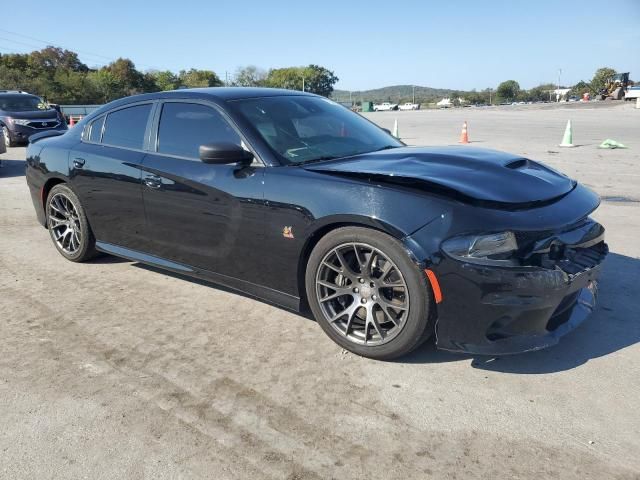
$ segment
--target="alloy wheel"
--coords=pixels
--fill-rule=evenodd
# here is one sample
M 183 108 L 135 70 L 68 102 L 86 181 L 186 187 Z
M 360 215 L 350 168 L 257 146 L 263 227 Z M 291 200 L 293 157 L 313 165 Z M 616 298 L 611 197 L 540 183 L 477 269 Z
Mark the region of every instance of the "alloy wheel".
M 57 193 L 50 198 L 48 206 L 48 215 L 49 227 L 53 233 L 53 237 L 56 243 L 61 250 L 70 255 L 76 254 L 81 247 L 82 237 L 83 234 L 77 208 L 69 197 L 61 193 Z
M 9 132 L 7 128 L 8 127 L 2 127 L 4 142 L 6 147 L 9 148 L 11 143 L 10 137 L 9 136 Z
M 388 342 L 397 336 L 405 325 L 409 312 L 409 293 L 406 282 L 399 268 L 380 250 L 364 243 L 349 242 L 332 249 L 322 260 L 316 274 L 316 293 L 318 302 L 325 318 L 337 332 L 351 342 L 368 346 L 380 345 Z

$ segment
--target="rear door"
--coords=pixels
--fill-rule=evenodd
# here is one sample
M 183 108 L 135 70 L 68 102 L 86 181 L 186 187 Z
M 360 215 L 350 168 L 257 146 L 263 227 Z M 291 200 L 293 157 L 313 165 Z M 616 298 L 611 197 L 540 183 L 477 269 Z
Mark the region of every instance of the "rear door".
M 238 278 L 251 280 L 251 272 L 258 268 L 262 254 L 259 247 L 263 238 L 264 218 L 263 185 L 264 165 L 256 162 L 251 166 L 205 164 L 199 160 L 198 149 L 201 144 L 220 142 L 243 143 L 242 137 L 221 110 L 209 103 L 182 101 L 166 101 L 159 105 L 154 124 L 150 150 L 143 162 L 143 195 L 149 231 L 153 239 L 152 253 L 165 259 Z
M 83 133 L 81 142 L 71 151 L 70 162 L 72 185 L 78 194 L 85 209 L 95 236 L 98 241 L 104 242 L 146 252 L 149 246 L 145 230 L 145 220 L 141 181 L 141 165 L 148 139 L 153 101 L 137 104 L 131 104 L 109 112 L 97 118 L 87 125 Z

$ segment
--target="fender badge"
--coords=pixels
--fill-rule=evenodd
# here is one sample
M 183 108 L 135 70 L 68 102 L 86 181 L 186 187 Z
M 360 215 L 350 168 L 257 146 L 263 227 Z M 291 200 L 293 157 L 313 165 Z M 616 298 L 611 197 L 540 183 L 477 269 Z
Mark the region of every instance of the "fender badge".
M 285 226 L 283 229 L 282 234 L 284 238 L 288 238 L 293 239 L 294 237 L 293 233 L 292 228 L 291 226 Z

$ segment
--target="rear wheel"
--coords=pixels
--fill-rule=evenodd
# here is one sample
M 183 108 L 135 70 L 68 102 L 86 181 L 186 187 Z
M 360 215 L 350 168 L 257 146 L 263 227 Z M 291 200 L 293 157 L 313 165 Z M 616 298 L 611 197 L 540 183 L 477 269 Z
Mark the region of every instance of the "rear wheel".
M 56 248 L 66 259 L 76 262 L 80 262 L 88 260 L 96 255 L 95 244 L 95 239 L 89 225 L 88 220 L 79 199 L 71 189 L 64 184 L 57 184 L 51 190 L 47 198 L 46 209 L 47 224 L 50 235 Z
M 409 352 L 425 341 L 434 330 L 430 317 L 432 301 L 428 283 L 419 268 L 413 263 L 397 240 L 379 231 L 357 227 L 347 227 L 332 231 L 320 240 L 310 256 L 306 274 L 306 289 L 308 301 L 315 318 L 326 333 L 342 347 L 359 355 L 383 360 L 396 358 Z

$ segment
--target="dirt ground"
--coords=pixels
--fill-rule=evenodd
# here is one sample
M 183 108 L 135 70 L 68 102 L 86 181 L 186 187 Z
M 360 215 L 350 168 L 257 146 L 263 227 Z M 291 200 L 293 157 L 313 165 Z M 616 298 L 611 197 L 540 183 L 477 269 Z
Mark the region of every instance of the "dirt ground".
M 409 144 L 452 144 L 457 141 L 463 120 L 467 120 L 473 145 L 510 151 L 546 162 L 594 188 L 604 199 L 594 218 L 606 225 L 611 252 L 601 279 L 599 303 L 595 314 L 556 347 L 539 352 L 504 358 L 482 358 L 438 352 L 431 342 L 399 362 L 375 362 L 346 353 L 330 341 L 312 320 L 213 286 L 169 275 L 138 264 L 109 257 L 85 264 L 68 263 L 54 250 L 46 230 L 37 224 L 24 179 L 24 148 L 15 148 L 0 157 L 6 162 L 0 175 L 0 479 L 210 478 L 215 479 L 454 479 L 485 478 L 640 479 L 640 146 L 640 111 L 627 104 L 581 106 L 473 108 L 442 111 L 372 113 L 369 118 L 390 129 L 397 118 L 401 137 Z M 573 120 L 575 149 L 558 148 L 568 118 Z M 607 137 L 627 144 L 627 150 L 600 150 L 595 147 Z

